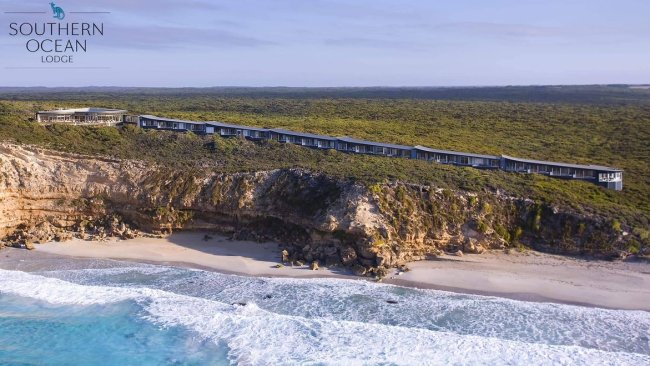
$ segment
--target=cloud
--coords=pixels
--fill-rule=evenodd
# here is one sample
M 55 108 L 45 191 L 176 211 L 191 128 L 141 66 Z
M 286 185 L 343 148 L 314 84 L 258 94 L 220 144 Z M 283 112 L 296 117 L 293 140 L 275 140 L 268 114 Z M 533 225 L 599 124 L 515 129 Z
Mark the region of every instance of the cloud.
M 456 22 L 454 23 L 446 23 L 433 26 L 433 29 L 445 31 L 469 33 L 485 35 L 508 37 L 525 38 L 552 37 L 564 35 L 568 33 L 567 29 L 559 27 L 541 26 L 522 24 L 492 23 L 494 22 Z
M 353 37 L 343 37 L 339 38 L 328 38 L 323 40 L 323 44 L 330 46 L 342 46 L 374 48 L 384 49 L 389 48 L 389 49 L 410 48 L 416 47 L 417 45 L 411 42 L 403 40 L 395 40 L 375 38 Z
M 211 28 L 201 29 L 203 28 L 180 27 L 158 26 L 136 27 L 126 26 L 116 26 L 106 30 L 102 44 L 120 48 L 130 48 L 163 49 L 183 47 L 256 47 L 272 45 L 276 43 L 261 39 L 240 34 L 225 30 Z
M 105 5 L 90 4 L 86 1 L 80 1 L 81 6 L 89 8 L 99 6 L 109 8 L 115 11 L 136 12 L 142 11 L 146 13 L 170 13 L 187 10 L 195 11 L 212 10 L 221 9 L 222 7 L 213 1 L 191 0 L 182 0 L 184 1 L 172 0 L 139 1 L 129 0 L 112 0 Z

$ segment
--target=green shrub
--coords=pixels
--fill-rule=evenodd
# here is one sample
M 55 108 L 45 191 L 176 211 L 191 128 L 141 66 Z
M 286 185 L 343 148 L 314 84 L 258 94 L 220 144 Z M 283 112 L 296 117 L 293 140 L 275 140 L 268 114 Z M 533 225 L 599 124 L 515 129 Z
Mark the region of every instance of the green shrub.
M 494 229 L 497 234 L 507 242 L 510 242 L 511 238 L 511 236 L 507 229 L 502 225 L 500 224 L 496 224 L 498 225 L 495 225 Z
M 524 232 L 522 228 L 518 226 L 518 227 L 515 228 L 511 236 L 512 240 L 512 242 L 519 242 Z
M 492 207 L 488 202 L 484 201 L 482 201 L 482 206 L 481 210 L 484 215 L 490 215 L 492 212 Z
M 633 240 L 631 242 L 630 240 L 627 251 L 628 252 L 631 254 L 635 254 L 633 255 L 639 254 L 640 250 L 640 244 L 637 242 Z
M 650 139 L 650 93 L 615 87 L 571 87 L 540 93 L 538 88 L 507 88 L 491 91 L 497 94 L 506 92 L 520 102 L 512 103 L 496 96 L 490 101 L 432 100 L 422 96 L 437 92 L 432 91 L 404 92 L 395 99 L 353 98 L 349 95 L 365 96 L 368 91 L 291 91 L 289 97 L 276 90 L 238 92 L 211 90 L 145 90 L 112 92 L 94 91 L 72 92 L 5 92 L 0 101 L 0 140 L 31 144 L 78 153 L 144 160 L 170 167 L 210 169 L 227 173 L 232 172 L 301 167 L 366 184 L 396 180 L 444 188 L 443 197 L 450 203 L 454 198 L 453 190 L 465 190 L 478 194 L 498 190 L 510 196 L 530 198 L 535 201 L 620 221 L 623 227 L 650 228 L 650 166 L 647 162 L 647 143 Z M 301 131 L 339 136 L 344 135 L 377 141 L 490 154 L 503 154 L 548 160 L 617 166 L 625 170 L 625 189 L 621 192 L 610 191 L 587 182 L 560 180 L 534 174 L 527 175 L 465 168 L 419 161 L 353 155 L 330 150 L 326 152 L 272 142 L 255 144 L 237 139 L 143 130 L 132 126 L 109 128 L 58 125 L 44 126 L 29 121 L 36 110 L 60 107 L 102 106 L 127 109 L 131 112 L 194 120 L 213 120 L 264 127 L 281 127 Z M 551 93 L 560 93 L 562 103 L 544 102 Z M 459 93 L 445 98 L 462 99 L 466 92 Z M 535 99 L 538 103 L 521 102 Z
M 488 228 L 487 224 L 481 220 L 479 220 L 477 224 L 477 228 L 479 232 L 483 233 L 487 232 Z

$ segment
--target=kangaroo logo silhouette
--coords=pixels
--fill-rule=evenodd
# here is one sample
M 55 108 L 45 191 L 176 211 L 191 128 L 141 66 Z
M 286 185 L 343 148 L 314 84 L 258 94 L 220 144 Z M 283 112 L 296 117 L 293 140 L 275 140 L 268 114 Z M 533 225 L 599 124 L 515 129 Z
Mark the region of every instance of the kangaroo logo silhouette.
M 65 13 L 61 7 L 57 6 L 56 5 L 56 4 L 52 2 L 50 3 L 53 13 L 53 17 L 59 20 L 63 20 L 65 17 Z

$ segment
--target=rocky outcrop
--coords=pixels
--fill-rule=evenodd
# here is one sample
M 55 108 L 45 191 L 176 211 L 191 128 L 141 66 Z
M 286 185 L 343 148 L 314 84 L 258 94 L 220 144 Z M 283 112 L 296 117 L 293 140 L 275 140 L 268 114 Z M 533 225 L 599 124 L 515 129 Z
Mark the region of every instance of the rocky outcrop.
M 367 187 L 349 180 L 339 180 L 300 169 L 225 174 L 209 169 L 173 169 L 150 163 L 81 156 L 3 143 L 0 147 L 0 235 L 6 242 L 22 244 L 67 239 L 70 235 L 97 240 L 110 236 L 129 238 L 141 235 L 163 235 L 174 230 L 211 230 L 231 234 L 234 239 L 275 240 L 283 247 L 283 261 L 287 263 L 298 261 L 350 267 L 358 274 L 378 274 L 378 268 L 393 266 L 439 254 L 441 251 L 471 253 L 523 244 L 558 253 L 612 255 L 625 246 L 626 237 L 606 218 L 591 217 L 522 199 L 491 192 L 476 194 L 394 182 Z

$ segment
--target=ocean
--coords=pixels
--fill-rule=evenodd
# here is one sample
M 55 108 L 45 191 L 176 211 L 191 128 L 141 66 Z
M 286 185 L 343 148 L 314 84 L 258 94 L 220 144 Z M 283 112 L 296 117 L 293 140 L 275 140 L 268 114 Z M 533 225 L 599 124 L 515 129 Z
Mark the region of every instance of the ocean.
M 558 304 L 526 302 L 507 299 L 401 287 L 360 280 L 262 278 L 238 276 L 194 269 L 108 260 L 65 259 L 31 263 L 27 261 L 0 270 L 0 365 L 406 365 L 650 365 L 650 312 L 614 310 Z

